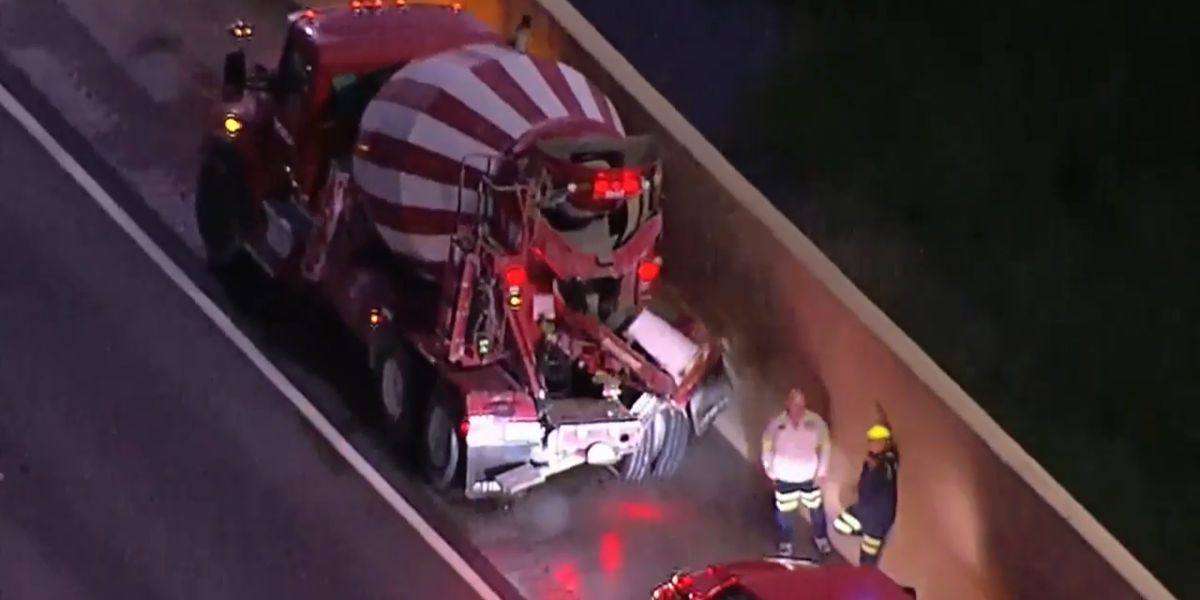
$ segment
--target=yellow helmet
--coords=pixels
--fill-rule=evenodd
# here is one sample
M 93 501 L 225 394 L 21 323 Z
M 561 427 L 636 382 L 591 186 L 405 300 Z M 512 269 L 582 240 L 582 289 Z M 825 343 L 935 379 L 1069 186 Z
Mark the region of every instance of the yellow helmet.
M 867 439 L 870 441 L 881 441 L 891 439 L 891 432 L 889 428 L 883 425 L 877 424 L 868 429 L 867 434 Z

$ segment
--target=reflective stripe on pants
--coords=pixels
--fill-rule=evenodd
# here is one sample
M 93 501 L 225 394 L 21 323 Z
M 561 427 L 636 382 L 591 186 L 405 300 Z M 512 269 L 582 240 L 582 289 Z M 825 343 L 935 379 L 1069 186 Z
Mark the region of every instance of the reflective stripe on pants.
M 784 492 L 777 490 L 775 492 L 775 504 L 778 510 L 782 512 L 792 512 L 798 509 L 802 500 L 802 494 L 804 493 L 799 490 L 789 491 Z
M 827 522 L 823 506 L 821 490 L 812 481 L 799 483 L 779 481 L 777 479 L 774 483 L 774 503 L 777 539 L 777 543 L 791 543 L 793 538 L 794 524 L 799 507 L 803 505 L 807 508 L 813 527 L 813 536 L 815 540 L 827 540 Z
M 861 521 L 848 509 L 839 514 L 833 524 L 834 528 L 839 532 L 846 535 L 857 535 L 862 532 L 863 527 Z
M 848 507 L 838 515 L 833 524 L 835 530 L 846 535 L 862 536 L 860 547 L 860 565 L 869 566 L 874 566 L 878 564 L 884 543 L 892 524 L 892 519 L 880 520 L 878 514 L 869 510 L 865 512 L 856 504 Z
M 822 504 L 822 492 L 818 487 L 810 491 L 800 491 L 800 500 L 803 505 L 810 510 L 815 510 L 821 508 Z
M 874 566 L 878 564 L 884 541 L 883 539 L 864 534 L 862 538 L 860 549 L 860 565 L 865 566 Z

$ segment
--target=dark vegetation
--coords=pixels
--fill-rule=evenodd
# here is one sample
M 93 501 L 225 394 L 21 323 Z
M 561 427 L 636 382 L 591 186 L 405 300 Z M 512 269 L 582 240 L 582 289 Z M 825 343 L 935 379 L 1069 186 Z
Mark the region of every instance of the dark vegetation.
M 860 0 L 849 2 L 788 2 L 794 18 L 788 57 L 762 91 L 758 137 L 729 150 L 731 157 L 1011 434 L 1176 594 L 1186 595 L 1200 532 L 1200 286 L 1200 24 L 1200 4 L 1183 0 L 1167 5 L 1113 0 L 989 3 L 931 1 L 915 3 Z

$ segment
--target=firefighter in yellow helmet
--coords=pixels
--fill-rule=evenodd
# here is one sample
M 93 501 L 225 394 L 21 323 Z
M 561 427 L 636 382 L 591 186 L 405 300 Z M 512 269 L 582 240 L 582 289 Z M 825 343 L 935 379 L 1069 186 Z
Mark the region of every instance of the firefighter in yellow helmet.
M 885 539 L 895 520 L 897 504 L 898 453 L 889 427 L 883 424 L 876 424 L 867 431 L 868 453 L 862 467 L 857 487 L 858 497 L 856 502 L 840 514 L 833 523 L 834 529 L 846 535 L 861 536 L 860 555 L 860 565 L 876 566 L 880 559 Z

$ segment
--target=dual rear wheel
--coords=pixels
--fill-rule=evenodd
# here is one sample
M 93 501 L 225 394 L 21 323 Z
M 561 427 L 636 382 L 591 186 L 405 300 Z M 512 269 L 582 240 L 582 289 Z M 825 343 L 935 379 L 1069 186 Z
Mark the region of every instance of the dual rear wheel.
M 436 382 L 430 368 L 406 346 L 399 346 L 383 361 L 378 370 L 380 405 L 386 434 L 403 456 L 412 457 L 429 483 L 439 490 L 448 490 L 458 478 L 465 455 L 465 442 L 459 428 L 451 390 L 444 383 Z

